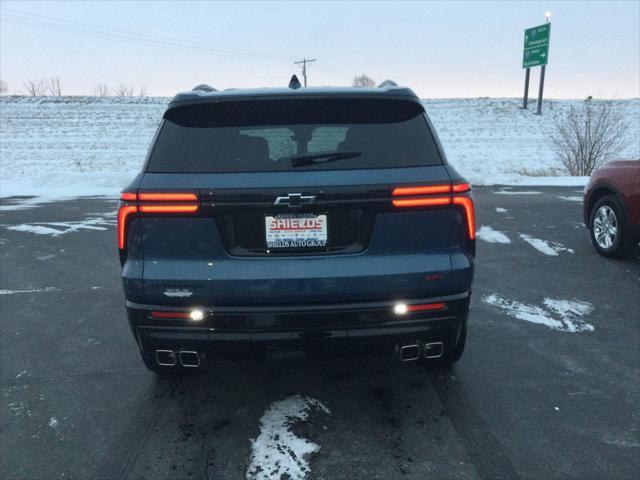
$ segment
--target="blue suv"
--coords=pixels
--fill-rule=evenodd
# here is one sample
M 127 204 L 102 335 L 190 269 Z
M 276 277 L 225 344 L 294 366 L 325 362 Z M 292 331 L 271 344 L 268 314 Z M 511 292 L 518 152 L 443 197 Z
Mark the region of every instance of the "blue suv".
M 475 254 L 474 202 L 469 184 L 447 163 L 444 151 L 420 100 L 410 89 L 391 85 L 375 88 L 299 88 L 217 91 L 205 85 L 174 97 L 167 107 L 141 172 L 122 194 L 118 212 L 118 240 L 128 318 L 146 367 L 162 375 L 216 363 L 216 357 L 241 358 L 278 352 L 335 353 L 395 353 L 402 361 L 421 360 L 454 363 L 464 351 Z

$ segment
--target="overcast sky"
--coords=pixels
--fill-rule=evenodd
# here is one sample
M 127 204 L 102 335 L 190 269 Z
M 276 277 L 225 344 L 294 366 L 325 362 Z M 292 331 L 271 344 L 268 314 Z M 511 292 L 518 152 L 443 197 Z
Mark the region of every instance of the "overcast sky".
M 64 94 L 88 94 L 101 81 L 113 88 L 122 83 L 146 86 L 149 95 L 171 95 L 204 82 L 217 88 L 285 86 L 291 74 L 300 72 L 293 61 L 305 57 L 318 59 L 309 69 L 310 85 L 349 85 L 356 74 L 366 73 L 379 82 L 387 78 L 411 87 L 422 97 L 522 96 L 525 71 L 521 69 L 524 28 L 544 23 L 544 12 L 552 11 L 549 62 L 546 75 L 545 96 L 559 98 L 582 98 L 588 95 L 622 98 L 640 96 L 640 1 L 554 2 L 339 2 L 307 3 L 239 2 L 18 2 L 0 1 L 0 76 L 9 86 L 9 93 L 21 93 L 24 80 L 60 76 Z M 539 67 L 532 70 L 531 96 L 536 94 Z

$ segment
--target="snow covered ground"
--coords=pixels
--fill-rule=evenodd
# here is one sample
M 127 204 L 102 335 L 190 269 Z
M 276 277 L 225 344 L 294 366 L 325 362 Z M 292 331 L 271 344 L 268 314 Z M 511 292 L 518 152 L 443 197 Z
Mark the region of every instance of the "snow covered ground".
M 92 195 L 116 195 L 133 178 L 140 168 L 156 128 L 169 98 L 132 98 L 65 97 L 57 98 L 0 97 L 0 197 L 19 195 L 36 195 L 44 197 L 56 197 Z M 545 101 L 543 117 L 534 115 L 532 110 L 519 110 L 520 99 L 439 99 L 423 101 L 442 140 L 450 162 L 474 184 L 535 185 L 583 185 L 585 178 L 567 178 L 551 152 L 548 136 L 554 118 L 577 100 Z M 628 146 L 620 158 L 640 158 L 640 99 L 618 101 L 628 124 Z

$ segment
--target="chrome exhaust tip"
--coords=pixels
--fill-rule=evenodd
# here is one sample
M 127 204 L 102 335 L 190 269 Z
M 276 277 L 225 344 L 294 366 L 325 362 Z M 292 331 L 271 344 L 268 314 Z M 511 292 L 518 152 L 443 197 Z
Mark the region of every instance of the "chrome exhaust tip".
M 189 351 L 183 350 L 179 352 L 179 357 L 180 363 L 183 367 L 194 368 L 200 367 L 200 356 L 198 352 L 194 351 Z
M 424 359 L 433 359 L 442 357 L 444 352 L 444 346 L 443 342 L 433 342 L 431 343 L 426 343 L 423 345 L 424 353 Z
M 403 345 L 398 347 L 398 353 L 400 360 L 404 362 L 417 360 L 420 356 L 420 345 L 416 344 L 412 344 L 408 345 Z
M 176 357 L 175 353 L 171 350 L 156 350 L 155 353 L 156 362 L 161 366 L 176 366 Z

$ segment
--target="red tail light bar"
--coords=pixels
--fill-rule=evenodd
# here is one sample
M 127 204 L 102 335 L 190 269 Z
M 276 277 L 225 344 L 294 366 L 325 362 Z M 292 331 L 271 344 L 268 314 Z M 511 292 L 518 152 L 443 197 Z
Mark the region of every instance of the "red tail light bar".
M 418 304 L 408 305 L 407 308 L 408 312 L 416 312 L 427 311 L 442 310 L 446 307 L 446 303 L 442 302 L 440 303 L 422 304 Z
M 470 239 L 475 239 L 475 212 L 472 198 L 467 193 L 472 189 L 468 183 L 459 183 L 461 184 L 447 185 L 449 184 L 438 185 L 403 187 L 397 187 L 392 190 L 392 202 L 393 206 L 401 208 L 438 206 L 451 205 L 451 204 L 459 206 L 464 210 L 468 234 Z
M 162 193 L 158 192 L 138 193 L 123 192 L 120 197 L 121 203 L 118 212 L 118 224 L 117 228 L 118 236 L 118 246 L 120 250 L 124 249 L 126 241 L 127 216 L 137 213 L 162 214 L 176 214 L 195 213 L 199 207 L 197 195 L 193 193 Z

